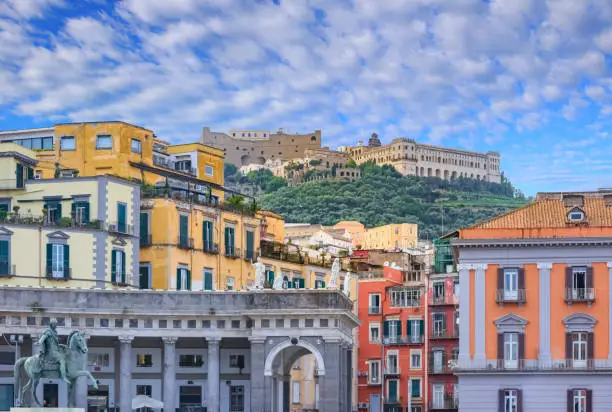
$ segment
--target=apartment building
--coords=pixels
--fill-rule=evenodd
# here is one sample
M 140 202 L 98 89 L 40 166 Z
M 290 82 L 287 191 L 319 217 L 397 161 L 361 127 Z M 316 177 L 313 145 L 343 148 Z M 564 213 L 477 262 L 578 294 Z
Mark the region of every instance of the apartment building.
M 457 252 L 460 283 L 460 337 L 458 366 L 455 371 L 459 378 L 460 411 L 496 411 L 500 412 L 542 410 L 550 411 L 599 412 L 612 410 L 612 401 L 608 394 L 612 376 L 612 247 L 612 191 L 544 193 L 537 195 L 536 201 L 522 208 L 458 231 L 458 238 L 451 241 Z
M 427 357 L 426 322 L 428 317 L 424 273 L 415 274 L 405 270 L 385 266 L 381 277 L 376 277 L 359 280 L 359 301 L 363 302 L 358 309 L 360 323 L 359 332 L 359 354 L 356 366 L 358 377 L 358 410 L 364 412 L 398 412 L 402 411 L 421 412 L 426 411 L 427 387 Z

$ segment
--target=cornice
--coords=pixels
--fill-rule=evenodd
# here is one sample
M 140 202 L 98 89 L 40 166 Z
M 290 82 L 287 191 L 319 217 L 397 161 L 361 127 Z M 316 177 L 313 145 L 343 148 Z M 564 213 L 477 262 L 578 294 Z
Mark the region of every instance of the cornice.
M 537 247 L 577 247 L 612 246 L 612 237 L 594 237 L 592 238 L 542 238 L 520 239 L 456 239 L 451 241 L 452 245 L 461 248 L 476 248 L 485 249 L 506 248 L 510 247 L 514 248 Z

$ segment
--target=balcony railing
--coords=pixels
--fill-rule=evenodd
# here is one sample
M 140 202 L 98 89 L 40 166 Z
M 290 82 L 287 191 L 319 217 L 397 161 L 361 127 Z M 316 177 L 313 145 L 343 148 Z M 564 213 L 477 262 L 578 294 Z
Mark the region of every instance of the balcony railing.
M 148 247 L 152 245 L 152 235 L 141 235 L 140 238 L 140 247 Z
M 239 248 L 226 248 L 224 252 L 224 256 L 228 258 L 230 258 L 237 259 L 241 257 L 241 252 Z
M 455 295 L 446 295 L 442 296 L 430 296 L 429 299 L 429 305 L 431 306 L 446 305 L 457 305 L 459 302 L 459 297 Z
M 176 166 L 178 162 L 158 156 L 153 156 L 153 161 L 154 165 L 160 167 L 174 171 L 189 174 L 193 176 L 197 176 L 197 169 L 193 168 L 181 168 L 181 170 L 177 169 Z
M 403 345 L 422 344 L 424 341 L 424 335 L 407 335 L 409 336 L 395 337 L 384 337 L 383 340 L 384 345 L 390 345 L 388 346 L 397 345 Z
M 371 315 L 380 315 L 381 313 L 381 307 L 379 306 L 372 306 L 368 307 L 368 314 Z
M 379 377 L 381 376 L 368 376 L 367 384 L 370 385 L 381 385 L 382 381 L 383 380 Z
M 456 360 L 451 359 L 449 362 L 448 355 L 444 352 L 442 352 L 442 356 L 438 355 L 436 358 L 436 352 L 430 352 L 429 357 L 429 368 L 428 370 L 429 374 L 437 375 L 438 374 L 452 374 L 453 370 L 452 366 L 456 365 Z
M 435 329 L 431 331 L 430 338 L 433 339 L 449 339 L 458 338 L 458 331 L 453 329 L 445 329 L 441 330 L 437 329 Z
M 384 370 L 384 375 L 387 376 L 394 376 L 399 375 L 401 374 L 401 370 L 399 366 L 395 366 L 391 367 L 385 367 Z
M 52 280 L 58 280 L 60 281 L 65 280 L 69 280 L 71 277 L 71 268 L 64 268 L 58 271 L 51 268 L 47 268 L 46 277 L 47 279 Z
M 576 302 L 593 302 L 595 299 L 595 288 L 565 288 L 565 301 L 569 303 Z
M 526 302 L 526 289 L 520 289 L 513 291 L 507 291 L 503 289 L 497 289 L 496 292 L 496 303 L 522 303 Z
M 219 252 L 218 244 L 214 243 L 210 243 L 206 242 L 207 243 L 204 243 L 203 251 L 204 253 L 213 254 L 218 254 Z
M 67 217 L 55 220 L 51 220 L 45 216 L 37 216 L 30 214 L 18 214 L 11 212 L 0 212 L 0 223 L 43 226 L 67 228 L 98 230 L 105 228 L 105 225 L 100 220 L 91 220 L 87 222 L 80 222 L 75 219 Z
M 190 250 L 194 248 L 194 239 L 190 237 L 179 237 L 179 240 L 177 246 L 179 249 Z
M 10 265 L 9 261 L 5 259 L 0 259 L 0 277 L 11 277 L 16 275 L 16 265 Z
M 256 260 L 258 255 L 259 255 L 259 250 L 247 250 L 249 249 L 245 250 L 244 255 L 243 257 L 245 261 L 251 262 Z
M 612 364 L 606 359 L 591 359 L 585 360 L 563 359 L 555 359 L 551 361 L 542 361 L 535 359 L 531 360 L 519 359 L 518 361 L 510 362 L 503 360 L 476 361 L 454 362 L 449 362 L 449 367 L 455 372 L 519 372 L 524 373 L 548 371 L 557 372 L 566 372 L 573 373 L 585 371 L 603 371 L 612 372 Z
M 445 399 L 436 401 L 431 401 L 429 404 L 429 410 L 432 411 L 456 410 L 458 409 L 459 402 L 457 398 L 445 397 Z

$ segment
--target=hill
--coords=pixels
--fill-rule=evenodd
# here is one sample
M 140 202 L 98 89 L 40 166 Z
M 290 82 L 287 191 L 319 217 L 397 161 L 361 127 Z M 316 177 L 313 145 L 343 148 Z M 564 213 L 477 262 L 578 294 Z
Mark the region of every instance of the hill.
M 261 207 L 283 215 L 287 222 L 296 222 L 331 225 L 343 220 L 357 220 L 370 227 L 392 223 L 406 222 L 419 224 L 420 238 L 431 239 L 440 235 L 521 206 L 528 202 L 520 191 L 515 189 L 510 182 L 503 178 L 503 184 L 497 184 L 467 179 L 448 181 L 437 178 L 403 176 L 390 166 L 379 167 L 373 164 L 361 165 L 363 178 L 354 182 L 332 181 L 317 181 L 291 186 L 279 185 L 258 198 Z

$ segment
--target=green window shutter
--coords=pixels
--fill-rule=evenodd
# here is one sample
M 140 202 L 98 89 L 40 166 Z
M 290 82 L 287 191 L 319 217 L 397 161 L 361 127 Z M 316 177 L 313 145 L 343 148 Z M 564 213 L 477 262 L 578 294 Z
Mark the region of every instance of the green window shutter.
M 206 271 L 204 274 L 204 290 L 206 290 L 211 291 L 213 288 L 213 283 L 212 272 Z
M 69 278 L 70 270 L 70 264 L 69 249 L 69 245 L 65 245 L 63 246 L 64 250 L 64 278 Z
M 9 262 L 9 242 L 6 240 L 2 241 L 0 241 L 0 275 L 4 274 L 8 274 L 10 273 Z
M 252 231 L 247 231 L 246 234 L 246 256 L 249 260 L 254 258 L 254 232 Z
M 147 238 L 149 233 L 148 222 L 148 214 L 146 213 L 140 213 L 140 236 L 146 238 Z
M 325 289 L 324 288 L 326 287 L 326 283 L 325 281 L 321 281 L 321 288 Z
M 284 278 L 284 282 L 287 284 L 287 288 L 290 289 L 292 289 L 294 286 L 292 281 L 289 281 L 288 277 L 285 276 Z
M 401 337 L 399 336 L 403 336 L 402 335 L 401 320 L 400 322 L 399 320 L 395 322 L 396 328 L 396 336 Z
M 57 210 L 57 221 L 59 222 L 62 218 L 62 206 L 61 201 L 57 201 L 59 202 L 55 203 L 55 206 Z
M 268 281 L 272 283 L 274 280 L 274 271 L 272 270 L 268 270 Z
M 180 216 L 180 221 L 179 234 L 181 243 L 187 243 L 188 233 L 188 218 L 185 214 Z
M 187 289 L 187 290 L 191 290 L 191 271 L 189 270 L 186 271 L 187 277 L 186 283 Z
M 230 248 L 229 249 L 230 242 L 230 238 L 229 240 L 230 233 L 229 235 L 230 228 L 226 226 L 225 231 L 224 241 L 225 245 L 225 253 L 226 255 L 229 254 Z
M 117 282 L 116 263 L 116 255 L 117 251 L 116 250 L 112 250 L 111 255 L 111 281 L 112 283 L 116 283 Z
M 76 219 L 76 215 L 77 207 L 78 203 L 72 202 L 71 207 L 71 216 L 74 216 Z
M 126 265 L 125 252 L 121 251 L 120 254 L 121 252 L 121 282 L 125 284 L 126 282 L 127 284 L 126 273 Z
M 232 255 L 234 255 L 235 243 L 235 232 L 234 228 L 230 228 L 230 232 L 229 230 L 230 236 L 230 246 Z
M 176 290 L 180 290 L 181 288 L 181 269 L 179 268 L 177 268 L 176 275 Z
M 126 205 L 121 203 L 118 203 L 118 210 L 117 208 L 118 214 L 118 231 L 122 233 L 123 233 L 127 232 L 126 223 Z
M 303 289 L 304 287 L 305 289 L 305 279 L 303 278 L 299 278 L 299 288 Z
M 395 401 L 398 399 L 397 394 L 397 381 L 393 380 L 389 380 L 391 381 L 388 381 L 388 395 L 389 399 Z
M 416 398 L 420 397 L 420 381 L 418 380 L 413 380 L 411 383 L 412 390 L 411 391 L 411 396 Z
M 90 217 L 90 207 L 89 202 L 83 202 L 82 205 L 84 209 L 83 214 L 83 223 L 89 223 Z
M 47 256 L 46 260 L 47 266 L 47 276 L 49 276 L 52 274 L 53 260 L 53 245 L 49 243 L 46 248 L 47 250 Z
M 139 271 L 139 288 L 142 289 L 150 289 L 148 271 L 148 266 L 140 266 Z
M 27 179 L 29 180 L 34 179 L 34 169 L 30 167 L 28 167 L 27 170 Z
M 383 324 L 383 337 L 387 338 L 389 335 L 389 325 L 390 321 L 384 321 Z
M 420 336 L 424 336 L 424 320 L 419 320 L 420 326 Z
M 16 188 L 23 188 L 24 186 L 23 171 L 23 167 L 21 164 L 17 164 L 16 167 Z

